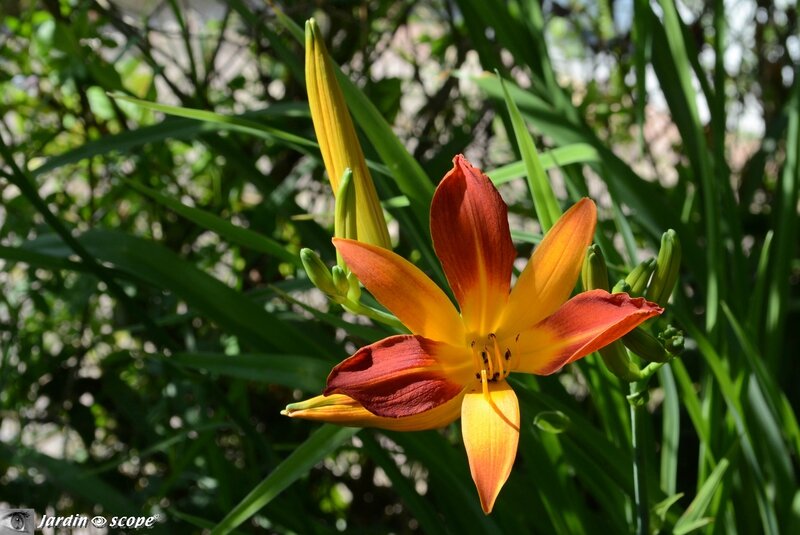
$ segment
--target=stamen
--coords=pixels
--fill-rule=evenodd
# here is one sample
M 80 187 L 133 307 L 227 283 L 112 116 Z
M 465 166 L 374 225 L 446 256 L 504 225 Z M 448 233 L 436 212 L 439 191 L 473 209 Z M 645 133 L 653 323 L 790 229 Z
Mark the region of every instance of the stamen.
M 479 370 L 483 368 L 480 361 L 475 348 L 475 340 L 472 340 L 470 346 L 472 349 L 473 362 L 476 370 Z M 479 373 L 476 373 L 476 378 L 480 379 Z
M 502 358 L 500 357 L 501 353 L 497 338 L 494 333 L 490 333 L 488 337 L 492 340 L 494 347 L 494 356 L 496 359 L 499 370 L 499 374 L 492 374 L 504 378 L 505 378 L 509 375 L 510 371 L 505 369 L 504 362 Z

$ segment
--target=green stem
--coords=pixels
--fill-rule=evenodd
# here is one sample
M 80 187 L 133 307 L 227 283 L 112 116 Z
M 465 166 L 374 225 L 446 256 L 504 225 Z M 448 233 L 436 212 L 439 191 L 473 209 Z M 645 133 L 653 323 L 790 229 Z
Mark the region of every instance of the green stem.
M 395 316 L 354 301 L 349 299 L 346 299 L 341 302 L 342 306 L 352 313 L 366 316 L 374 320 L 395 328 L 402 331 L 407 332 L 405 327 Z
M 636 527 L 635 534 L 640 535 L 647 535 L 649 528 L 649 513 L 645 477 L 645 457 L 643 448 L 645 444 L 644 429 L 644 417 L 645 405 L 638 399 L 639 395 L 637 383 L 630 383 L 631 399 L 630 406 L 631 428 L 631 436 L 633 455 L 634 497 L 636 508 Z

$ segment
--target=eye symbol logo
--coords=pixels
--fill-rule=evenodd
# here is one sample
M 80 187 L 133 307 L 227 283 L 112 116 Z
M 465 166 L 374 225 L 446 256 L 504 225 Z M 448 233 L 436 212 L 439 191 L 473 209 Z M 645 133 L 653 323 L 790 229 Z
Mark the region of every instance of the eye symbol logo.
M 107 519 L 101 516 L 96 516 L 91 519 L 91 524 L 97 528 L 101 528 L 107 525 Z
M 14 509 L 10 510 L 0 510 L 0 535 L 8 535 L 33 534 L 34 530 L 33 519 L 33 510 L 25 509 Z

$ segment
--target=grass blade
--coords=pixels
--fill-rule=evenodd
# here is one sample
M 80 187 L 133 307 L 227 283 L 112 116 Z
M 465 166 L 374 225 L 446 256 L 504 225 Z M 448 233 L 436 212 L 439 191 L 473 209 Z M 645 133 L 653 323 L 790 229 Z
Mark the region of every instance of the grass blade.
M 213 231 L 230 242 L 268 255 L 289 263 L 298 268 L 302 266 L 298 255 L 291 252 L 278 242 L 251 230 L 234 225 L 228 221 L 208 212 L 184 204 L 176 200 L 166 196 L 146 186 L 130 180 L 125 180 L 126 184 L 205 229 Z
M 498 74 L 505 100 L 510 116 L 520 153 L 525 164 L 527 181 L 533 201 L 536 214 L 542 227 L 545 232 L 551 228 L 561 215 L 561 209 L 554 194 L 547 175 L 540 161 L 533 138 L 528 131 L 516 104 L 510 96 L 503 80 Z
M 191 353 L 182 352 L 163 358 L 178 365 L 235 378 L 281 385 L 309 392 L 317 392 L 322 390 L 331 367 L 330 363 L 321 359 L 302 355 L 280 354 L 262 354 L 246 353 L 231 355 L 220 353 L 203 352 Z
M 318 462 L 348 440 L 361 429 L 349 428 L 326 424 L 313 433 L 305 442 L 298 447 L 240 502 L 211 531 L 211 535 L 223 535 L 229 533 L 256 513 L 295 481 L 306 474 Z

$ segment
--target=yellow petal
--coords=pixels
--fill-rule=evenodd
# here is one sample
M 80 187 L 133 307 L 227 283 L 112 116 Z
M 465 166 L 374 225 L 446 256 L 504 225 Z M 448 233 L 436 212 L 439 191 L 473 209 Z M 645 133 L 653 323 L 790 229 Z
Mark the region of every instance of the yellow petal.
M 282 414 L 289 417 L 328 422 L 351 427 L 372 427 L 400 431 L 411 431 L 435 429 L 446 426 L 458 418 L 462 402 L 463 394 L 457 396 L 451 400 L 428 411 L 407 417 L 395 418 L 380 417 L 372 414 L 350 397 L 340 394 L 334 394 L 327 396 L 317 396 L 308 400 L 288 405 Z
M 539 322 L 553 313 L 567 300 L 576 283 L 587 248 L 592 239 L 596 221 L 596 207 L 590 199 L 584 198 L 563 214 L 534 251 L 531 259 L 520 276 L 509 297 L 508 303 L 504 311 L 500 329 L 504 336 L 514 336 Z
M 305 67 L 307 91 L 312 120 L 326 170 L 334 192 L 338 192 L 340 179 L 347 167 L 352 170 L 356 195 L 358 238 L 363 241 L 387 248 L 391 246 L 382 209 L 348 110 L 341 90 L 336 79 L 334 68 L 323 41 L 320 30 L 313 18 L 306 22 L 306 63 Z
M 334 244 L 348 266 L 364 285 L 380 303 L 390 310 L 400 321 L 414 333 L 433 340 L 444 341 L 456 346 L 461 346 L 466 342 L 462 321 L 456 309 L 443 291 L 415 266 L 397 254 L 382 248 L 350 240 L 335 239 Z
M 482 508 L 486 514 L 490 513 L 501 488 L 509 477 L 515 459 L 519 437 L 519 406 L 516 396 L 510 386 L 504 381 L 488 383 L 488 394 L 478 390 L 466 394 L 462 403 L 461 413 L 462 423 L 462 434 L 468 457 L 471 473 L 479 494 Z

